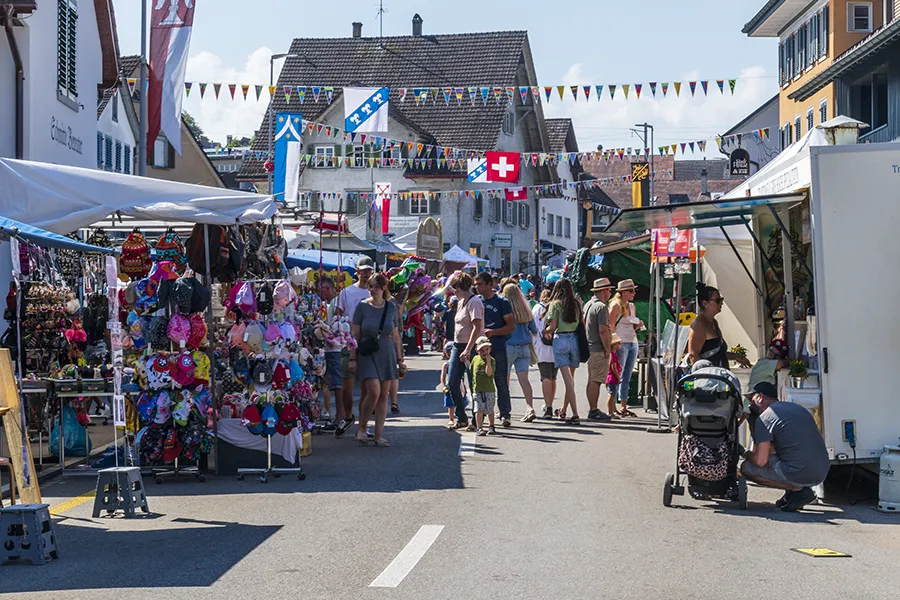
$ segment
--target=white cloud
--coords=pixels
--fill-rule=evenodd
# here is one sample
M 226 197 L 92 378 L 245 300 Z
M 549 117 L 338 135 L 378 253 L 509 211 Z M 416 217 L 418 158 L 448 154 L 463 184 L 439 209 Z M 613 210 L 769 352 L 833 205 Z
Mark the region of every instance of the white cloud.
M 569 117 L 573 119 L 580 150 L 592 150 L 600 143 L 606 148 L 638 148 L 642 146 L 640 139 L 629 131 L 635 124 L 646 122 L 655 127 L 654 153 L 659 146 L 710 139 L 728 130 L 771 98 L 777 91 L 775 81 L 760 65 L 740 70 L 734 96 L 730 93 L 726 79 L 724 95 L 720 93 L 715 79 L 709 81 L 708 95 L 704 95 L 698 81 L 695 96 L 691 96 L 688 82 L 701 79 L 698 72 L 686 72 L 680 79 L 682 83 L 681 96 L 677 96 L 671 81 L 667 97 L 663 98 L 660 81 L 654 98 L 647 82 L 643 82 L 642 96 L 638 100 L 632 81 L 628 101 L 624 96 L 622 85 L 618 82 L 614 101 L 610 99 L 608 83 L 604 84 L 602 97 L 598 100 L 592 85 L 590 102 L 584 102 L 583 90 L 579 89 L 579 99 L 574 103 L 568 85 L 582 85 L 587 81 L 604 81 L 595 73 L 585 73 L 581 63 L 571 65 L 562 80 L 567 87 L 564 101 L 560 101 L 555 89 L 550 102 L 544 104 L 545 116 L 549 118 Z M 711 158 L 718 156 L 714 143 L 707 147 L 707 156 Z M 703 157 L 698 151 L 696 158 Z
M 268 104 L 269 62 L 272 50 L 263 46 L 251 53 L 241 69 L 237 69 L 224 65 L 220 57 L 208 51 L 204 51 L 189 57 L 186 80 L 194 82 L 190 96 L 185 99 L 183 108 L 192 114 L 210 140 L 224 143 L 227 135 L 251 137 L 260 124 Z M 208 88 L 202 100 L 198 88 L 199 82 L 208 83 Z M 223 83 L 219 99 L 215 98 L 213 83 Z M 251 86 L 245 102 L 240 84 L 247 84 Z M 233 101 L 227 85 L 232 83 L 238 86 Z M 256 98 L 255 85 L 265 85 L 258 102 Z M 275 82 L 284 61 L 276 61 Z

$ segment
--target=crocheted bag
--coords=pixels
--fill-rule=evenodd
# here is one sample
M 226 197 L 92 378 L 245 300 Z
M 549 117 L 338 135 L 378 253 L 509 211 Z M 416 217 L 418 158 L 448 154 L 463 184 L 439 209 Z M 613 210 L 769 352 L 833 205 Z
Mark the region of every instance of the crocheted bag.
M 136 280 L 146 276 L 150 271 L 152 264 L 150 253 L 150 247 L 142 233 L 133 230 L 122 244 L 122 252 L 119 261 L 119 266 L 120 272 L 127 275 Z

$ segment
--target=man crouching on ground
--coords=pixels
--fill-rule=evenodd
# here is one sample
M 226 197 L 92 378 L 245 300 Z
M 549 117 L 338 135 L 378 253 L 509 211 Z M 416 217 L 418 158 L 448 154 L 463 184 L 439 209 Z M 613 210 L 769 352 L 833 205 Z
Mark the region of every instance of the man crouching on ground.
M 800 405 L 777 401 L 777 388 L 769 382 L 760 382 L 754 389 L 755 394 L 750 409 L 751 415 L 750 419 L 754 448 L 745 454 L 746 461 L 741 465 L 741 472 L 749 480 L 766 487 L 786 490 L 785 495 L 775 504 L 786 512 L 795 512 L 814 500 L 815 496 L 811 488 L 824 482 L 829 469 L 829 460 L 824 441 L 811 414 Z

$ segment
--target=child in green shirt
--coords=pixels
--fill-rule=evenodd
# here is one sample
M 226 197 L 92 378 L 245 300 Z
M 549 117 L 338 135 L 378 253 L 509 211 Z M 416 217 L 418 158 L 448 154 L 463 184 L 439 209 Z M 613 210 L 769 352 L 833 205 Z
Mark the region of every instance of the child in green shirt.
M 476 425 L 476 436 L 496 435 L 494 410 L 496 399 L 496 391 L 494 377 L 497 362 L 491 356 L 491 342 L 487 337 L 483 336 L 476 341 L 476 350 L 478 354 L 473 359 L 470 366 L 471 371 Z M 483 426 L 485 412 L 487 412 L 489 425 L 489 429 L 485 430 Z

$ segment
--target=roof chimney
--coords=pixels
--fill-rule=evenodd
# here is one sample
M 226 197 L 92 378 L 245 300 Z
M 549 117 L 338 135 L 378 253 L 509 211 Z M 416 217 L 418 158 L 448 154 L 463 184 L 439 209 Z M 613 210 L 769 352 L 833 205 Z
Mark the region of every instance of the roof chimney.
M 353 30 L 352 37 L 355 38 L 362 38 L 362 30 L 363 24 L 360 22 L 353 22 L 352 25 Z
M 712 198 L 709 192 L 708 181 L 708 170 L 704 167 L 701 171 L 701 189 L 700 196 L 706 198 Z
M 412 35 L 415 37 L 422 37 L 422 29 L 423 19 L 417 12 L 412 19 Z

